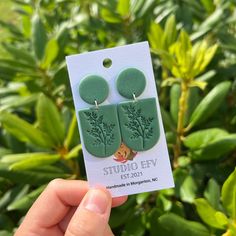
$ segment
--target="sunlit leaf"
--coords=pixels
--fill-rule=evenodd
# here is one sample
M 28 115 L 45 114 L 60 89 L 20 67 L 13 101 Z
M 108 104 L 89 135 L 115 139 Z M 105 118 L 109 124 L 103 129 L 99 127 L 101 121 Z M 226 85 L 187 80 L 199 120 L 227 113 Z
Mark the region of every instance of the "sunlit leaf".
M 217 211 L 211 207 L 207 201 L 205 199 L 201 198 L 200 199 L 196 199 L 195 202 L 196 208 L 199 215 L 204 222 L 210 226 L 216 228 L 220 229 L 224 229 L 221 224 L 218 223 L 218 220 L 217 220 L 215 215 Z
M 180 188 L 180 196 L 182 200 L 182 201 L 186 202 L 193 203 L 194 199 L 195 199 L 197 190 L 197 186 L 195 181 L 192 176 L 188 176 L 183 182 L 181 187 Z
M 236 219 L 236 168 L 230 175 L 224 183 L 222 189 L 222 199 L 223 205 L 227 211 L 230 216 L 234 219 Z
M 45 185 L 41 186 L 35 190 L 31 191 L 31 192 L 24 196 L 19 199 L 14 200 L 11 204 L 8 205 L 7 209 L 8 211 L 17 210 L 28 210 L 34 202 L 36 199 L 41 193 L 44 190 L 45 186 L 43 186 Z
M 59 112 L 57 108 L 51 100 L 45 96 L 46 95 L 41 94 L 38 101 L 36 111 L 39 124 L 39 128 L 46 133 L 47 133 L 53 142 L 57 146 L 62 144 L 64 139 L 65 131 L 64 125 L 61 117 Z
M 52 147 L 52 144 L 46 134 L 35 128 L 34 126 L 20 118 L 15 115 L 8 113 L 4 112 L 0 113 L 0 121 L 8 132 L 9 132 L 18 138 L 19 140 L 37 145 L 41 147 Z
M 209 203 L 210 203 L 213 208 L 217 210 L 219 209 L 220 201 L 220 187 L 218 183 L 212 178 L 208 181 L 208 182 L 207 186 L 204 192 L 204 196 Z
M 41 19 L 38 14 L 35 14 L 32 19 L 32 43 L 35 55 L 36 55 L 37 59 L 41 60 L 43 58 L 45 47 L 46 46 L 47 38 L 46 31 Z
M 150 44 L 153 49 L 163 49 L 162 46 L 162 38 L 164 33 L 163 30 L 160 25 L 155 23 L 156 22 L 152 22 L 150 26 L 150 29 L 148 33 L 148 37 Z
M 108 9 L 106 8 L 102 8 L 100 13 L 102 18 L 106 21 L 110 23 L 121 23 L 122 21 L 122 20 L 119 16 L 112 12 Z
M 41 166 L 43 167 L 38 166 L 32 170 L 9 170 L 9 166 L 8 164 L 0 163 L 0 176 L 8 179 L 14 182 L 14 183 L 27 184 L 31 184 L 37 186 L 47 183 L 51 180 L 57 178 L 69 178 L 70 174 L 65 173 L 61 170 L 55 167 Z
M 44 68 L 49 68 L 57 56 L 59 51 L 59 48 L 58 43 L 56 39 L 52 38 L 52 39 L 48 41 L 46 45 L 44 57 L 42 61 L 41 67 Z
M 184 138 L 184 145 L 189 148 L 192 149 L 197 149 L 205 147 L 229 135 L 230 134 L 226 131 L 222 129 L 216 128 L 212 128 L 210 129 L 200 130 L 192 133 Z
M 168 50 L 171 44 L 172 45 L 174 43 L 177 37 L 177 33 L 175 17 L 174 15 L 171 15 L 167 20 L 165 25 L 163 38 L 165 42 L 162 42 L 163 45 L 166 45 L 165 49 L 166 48 Z
M 231 83 L 230 81 L 226 81 L 220 83 L 209 92 L 206 97 L 202 100 L 193 113 L 190 119 L 190 123 L 189 126 L 192 127 L 196 125 L 201 123 L 206 120 L 215 112 L 222 103 L 231 87 Z
M 14 163 L 9 166 L 9 169 L 12 170 L 24 170 L 31 169 L 36 167 L 41 166 L 52 164 L 56 162 L 60 159 L 60 155 L 56 154 L 38 154 L 40 155 L 28 157 L 27 159 L 24 159 Z
M 70 151 L 65 157 L 66 160 L 78 157 L 79 152 L 83 151 L 82 150 L 82 148 L 81 144 L 75 147 L 71 150 Z
M 186 220 L 179 216 L 172 213 L 168 213 L 170 214 L 165 214 L 160 217 L 159 218 L 158 220 L 163 228 L 166 230 L 166 234 L 165 235 L 179 236 L 183 235 L 194 236 L 210 236 L 210 233 L 205 226 L 197 222 L 191 221 Z
M 129 15 L 130 7 L 130 0 L 118 0 L 117 9 L 117 11 L 121 16 L 125 17 Z

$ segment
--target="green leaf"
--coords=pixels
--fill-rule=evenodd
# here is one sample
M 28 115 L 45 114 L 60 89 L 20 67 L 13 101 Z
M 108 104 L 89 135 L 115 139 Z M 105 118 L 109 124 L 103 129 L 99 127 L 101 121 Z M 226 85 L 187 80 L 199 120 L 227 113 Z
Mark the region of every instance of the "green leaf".
M 181 80 L 176 78 L 170 77 L 165 79 L 164 79 L 161 84 L 162 87 L 169 86 L 171 86 L 176 83 L 180 83 L 181 81 Z
M 113 23 L 121 23 L 122 21 L 122 20 L 119 16 L 112 12 L 108 9 L 106 8 L 102 8 L 100 12 L 101 16 L 106 22 Z
M 65 160 L 68 160 L 73 158 L 77 158 L 79 154 L 79 152 L 82 152 L 82 145 L 80 144 L 76 146 L 72 149 L 70 151 L 65 157 Z
M 220 201 L 220 187 L 216 181 L 212 178 L 208 181 L 208 182 L 207 186 L 204 192 L 204 196 L 207 200 L 213 207 L 213 208 L 217 210 L 219 209 Z
M 213 12 L 215 8 L 214 3 L 214 1 L 212 0 L 201 0 L 201 2 L 206 10 L 209 12 Z
M 67 149 L 68 148 L 71 146 L 73 140 L 74 134 L 75 136 L 77 125 L 77 121 L 76 116 L 74 111 L 73 115 L 72 119 L 71 119 L 69 127 L 67 133 L 66 137 L 64 141 L 64 145 Z
M 219 108 L 229 91 L 231 86 L 231 82 L 230 81 L 226 81 L 221 83 L 220 83 L 208 93 L 206 97 L 202 100 L 193 113 L 190 119 L 190 122 L 189 127 L 192 127 L 201 123 L 205 121 Z
M 206 67 L 210 62 L 214 56 L 217 50 L 218 46 L 217 44 L 216 44 L 212 46 L 207 49 L 205 53 L 204 58 L 199 69 L 200 73 L 204 71 Z
M 204 81 L 198 81 L 194 80 L 196 81 L 192 81 L 189 86 L 192 87 L 197 87 L 201 89 L 202 90 L 204 90 L 207 85 L 208 84 Z
M 174 56 L 167 52 L 161 49 L 162 50 L 157 49 L 153 49 L 152 52 L 160 56 L 162 65 L 170 70 L 172 70 L 173 66 L 174 65 L 176 64 L 176 60 L 175 60 Z
M 210 128 L 212 129 L 207 129 L 194 132 L 184 138 L 183 142 L 185 146 L 191 149 L 197 149 L 205 147 L 208 145 L 213 143 L 229 135 L 228 132 L 222 129 L 216 128 Z
M 153 49 L 163 49 L 162 44 L 162 39 L 164 32 L 160 25 L 155 23 L 156 22 L 152 22 L 150 26 L 150 29 L 148 33 L 148 37 L 150 44 Z
M 218 223 L 218 220 L 217 220 L 215 215 L 217 211 L 209 205 L 209 203 L 203 198 L 198 198 L 200 199 L 196 199 L 195 202 L 196 208 L 199 215 L 204 222 L 210 226 L 214 228 L 220 229 L 224 229 L 221 224 Z
M 181 54 L 184 55 L 186 55 L 188 51 L 192 48 L 192 44 L 191 43 L 190 38 L 187 32 L 183 30 L 181 30 L 180 35 L 178 40 L 180 44 L 180 52 L 178 53 L 181 53 L 176 55 L 179 56 L 177 55 L 181 56 Z
M 161 195 L 158 195 L 156 202 L 157 207 L 161 209 L 163 209 L 164 213 L 165 212 L 171 211 L 170 210 L 172 207 L 172 201 L 167 198 L 166 198 L 164 194 L 159 194 Z
M 28 153 L 14 154 L 6 155 L 2 157 L 0 161 L 3 163 L 6 163 L 11 164 L 17 162 L 23 161 L 24 160 L 36 158 L 36 159 L 41 157 L 42 156 L 50 156 L 51 154 L 52 153 L 47 153 L 42 152 L 38 153 Z
M 192 176 L 187 176 L 183 182 L 181 187 L 180 188 L 180 196 L 182 201 L 190 203 L 193 203 L 196 196 L 197 188 L 197 186 Z
M 9 166 L 9 169 L 12 170 L 25 170 L 34 168 L 40 166 L 49 165 L 54 163 L 60 160 L 60 155 L 56 154 L 46 154 L 40 153 L 42 154 L 35 155 L 14 163 Z
M 52 141 L 56 146 L 62 145 L 63 143 L 65 132 L 64 128 L 64 124 L 61 117 L 59 112 L 53 102 L 48 98 L 45 95 L 41 94 L 38 101 L 36 109 L 38 121 L 39 123 L 39 128 L 43 131 L 48 134 Z
M 3 236 L 12 236 L 12 232 L 6 231 L 4 230 L 0 230 L 0 235 Z
M 19 48 L 13 45 L 9 44 L 3 44 L 3 46 L 5 49 L 6 50 L 10 53 L 12 57 L 20 61 L 24 61 L 26 63 L 30 63 L 31 66 L 33 62 L 33 65 L 35 65 L 35 60 L 33 56 L 33 55 L 29 54 L 31 53 L 22 48 Z
M 14 108 L 25 107 L 29 105 L 29 106 L 33 104 L 38 98 L 38 94 L 31 94 L 33 95 L 23 96 L 8 96 L 4 99 L 1 99 L 0 111 L 2 111 L 6 110 L 10 108 Z
M 133 215 L 134 214 L 134 210 L 133 208 L 136 200 L 135 196 L 131 196 L 125 204 L 118 208 L 114 208 L 112 209 L 112 213 L 109 220 L 109 225 L 112 227 L 110 228 L 115 228 L 120 226 L 127 222 Z M 122 214 L 122 218 L 121 216 Z
M 27 193 L 29 189 L 29 185 L 21 186 L 23 185 L 19 185 L 11 189 L 6 192 L 5 193 L 0 199 L 0 211 L 3 211 L 8 205 L 9 204 L 14 201 L 20 199 L 27 194 Z
M 136 200 L 138 205 L 142 205 L 149 197 L 150 196 L 150 192 L 143 192 L 145 193 L 141 193 L 136 196 Z
M 220 20 L 221 22 L 224 15 L 224 11 L 223 7 L 217 7 L 217 9 L 204 21 L 202 23 L 199 27 L 199 30 L 206 29 L 208 29 L 215 28 L 213 27 L 220 23 Z
M 34 52 L 38 60 L 40 60 L 43 58 L 46 44 L 47 40 L 47 37 L 45 28 L 38 14 L 35 14 L 32 19 L 32 43 Z
M 158 221 L 163 228 L 165 229 L 166 233 L 162 235 L 182 236 L 184 235 L 191 236 L 210 236 L 210 232 L 208 231 L 206 227 L 201 224 L 197 222 L 185 220 L 185 219 L 175 214 L 171 213 L 167 213 L 159 217 Z
M 185 169 L 181 168 L 176 168 L 178 169 L 175 169 L 173 173 L 175 182 L 175 186 L 174 191 L 175 189 L 175 194 L 179 199 L 180 197 L 180 195 L 184 193 L 181 190 L 183 184 L 185 180 L 188 176 L 189 175 L 187 171 Z
M 136 1 L 132 0 L 131 3 L 132 5 L 134 2 L 138 2 L 137 7 L 135 10 L 135 12 L 136 18 L 140 18 L 139 19 L 147 15 L 150 11 L 150 9 L 151 11 L 154 5 L 155 7 L 156 1 L 157 0 L 138 0 Z
M 134 235 L 137 236 L 141 236 L 145 235 L 145 225 L 143 223 L 142 219 L 142 215 L 136 215 L 134 216 L 126 222 L 125 226 L 122 233 L 122 236 L 130 236 Z
M 8 230 L 11 231 L 14 227 L 14 223 L 12 219 L 6 214 L 2 214 L 1 212 L 0 217 L 0 229 Z M 4 232 L 0 230 L 0 235 L 2 236 L 9 235 L 2 233 Z M 13 235 L 11 234 L 9 234 L 11 236 Z M 7 232 L 6 230 L 5 232 Z
M 11 154 L 12 151 L 11 150 L 6 148 L 0 147 L 0 162 L 2 159 L 1 158 L 5 155 Z
M 163 38 L 165 42 L 162 44 L 166 45 L 166 50 L 168 50 L 171 45 L 176 41 L 177 36 L 176 23 L 175 19 L 175 15 L 170 15 L 167 20 L 165 25 L 164 34 Z
M 71 175 L 65 173 L 61 170 L 58 168 L 50 166 L 47 166 L 37 167 L 32 170 L 9 170 L 9 166 L 8 164 L 0 163 L 0 176 L 8 179 L 14 182 L 14 183 L 27 184 L 31 184 L 36 186 L 47 183 L 51 180 L 57 178 L 69 178 Z
M 194 151 L 191 153 L 190 154 L 191 158 L 192 158 L 199 161 L 213 160 L 217 159 L 226 155 L 233 150 L 236 149 L 236 134 L 229 134 L 229 135 L 224 137 L 209 145 L 199 150 Z
M 226 180 L 223 185 L 221 194 L 222 196 L 222 202 L 224 207 L 227 211 L 231 218 L 235 220 L 236 218 L 236 169 L 235 169 Z
M 45 187 L 45 185 L 44 185 L 42 186 L 41 186 L 35 190 L 32 191 L 26 195 L 19 199 L 15 200 L 10 204 L 8 205 L 7 209 L 8 211 L 17 210 L 23 210 L 25 211 L 29 209 L 34 202 L 44 189 Z
M 130 0 L 119 0 L 117 6 L 117 12 L 123 17 L 127 17 L 129 15 L 130 7 Z
M 15 136 L 20 140 L 22 141 L 31 143 L 38 146 L 47 148 L 52 147 L 52 144 L 50 140 L 46 134 L 37 129 L 32 125 L 20 118 L 15 115 L 9 113 L 3 112 L 1 113 L 0 114 L 0 121 L 3 125 L 6 130 Z
M 53 38 L 47 42 L 44 56 L 41 66 L 41 67 L 45 69 L 50 68 L 51 65 L 57 56 L 59 51 L 59 48 L 58 43 L 56 39 Z
M 167 130 L 171 130 L 174 131 L 176 130 L 175 125 L 169 113 L 165 110 L 163 109 L 165 108 L 161 107 L 161 113 L 163 120 L 164 125 Z
M 167 143 L 167 144 L 171 145 L 172 143 L 172 145 L 176 143 L 176 133 L 171 131 L 167 131 L 166 133 L 165 131 L 165 135 Z
M 195 87 L 196 88 L 190 88 L 189 91 L 188 102 L 187 109 L 184 120 L 184 124 L 185 126 L 187 125 L 192 114 L 198 104 L 200 100 L 199 91 L 199 89 Z
M 215 217 L 218 223 L 219 224 L 223 227 L 226 228 L 229 223 L 229 221 L 225 214 L 219 211 L 218 210 L 215 214 Z
M 216 75 L 216 71 L 215 70 L 211 70 L 209 71 L 208 71 L 205 73 L 196 78 L 195 77 L 195 81 L 207 81 L 214 77 Z

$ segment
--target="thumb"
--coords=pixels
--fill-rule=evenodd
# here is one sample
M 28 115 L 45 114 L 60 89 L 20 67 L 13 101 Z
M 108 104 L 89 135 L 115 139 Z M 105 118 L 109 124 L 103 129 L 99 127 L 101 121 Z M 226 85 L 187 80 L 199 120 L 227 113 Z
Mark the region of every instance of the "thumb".
M 86 194 L 73 216 L 68 226 L 66 231 L 65 236 L 103 236 L 107 227 L 111 209 L 111 204 L 112 200 L 110 194 L 106 190 L 98 189 L 90 189 Z

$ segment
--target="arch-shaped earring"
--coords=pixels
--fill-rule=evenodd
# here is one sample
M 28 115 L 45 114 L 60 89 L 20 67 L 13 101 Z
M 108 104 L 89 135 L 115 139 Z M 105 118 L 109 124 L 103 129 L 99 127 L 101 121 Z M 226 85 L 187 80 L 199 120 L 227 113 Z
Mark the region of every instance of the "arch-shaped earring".
M 160 136 L 160 131 L 158 118 L 157 114 L 157 110 L 156 99 L 152 98 L 138 99 L 137 97 L 141 95 L 145 88 L 146 84 L 146 80 L 145 76 L 143 72 L 135 68 L 129 68 L 122 71 L 118 76 L 116 82 L 117 89 L 121 96 L 133 100 L 123 102 L 118 105 L 118 113 L 121 131 L 122 141 L 130 148 L 135 151 L 143 151 L 151 149 L 157 142 Z
M 100 106 L 101 103 L 105 101 L 109 94 L 109 87 L 107 81 L 103 77 L 96 75 L 89 75 L 81 80 L 79 87 L 79 93 L 81 98 L 88 104 L 95 105 L 87 109 L 79 110 L 79 116 L 83 138 L 86 150 L 91 154 L 97 157 L 107 157 L 112 155 L 116 152 L 119 147 L 121 143 L 121 138 L 118 117 L 117 111 L 117 107 L 115 104 L 109 105 L 104 105 Z

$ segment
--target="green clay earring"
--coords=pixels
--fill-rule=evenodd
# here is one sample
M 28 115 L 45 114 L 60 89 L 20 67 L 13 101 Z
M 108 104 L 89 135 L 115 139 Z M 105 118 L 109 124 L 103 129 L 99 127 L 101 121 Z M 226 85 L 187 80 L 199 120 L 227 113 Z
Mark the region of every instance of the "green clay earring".
M 122 141 L 130 148 L 135 151 L 143 151 L 151 149 L 157 142 L 160 136 L 160 131 L 157 113 L 156 98 L 149 98 L 138 100 L 137 97 L 142 94 L 145 88 L 146 84 L 146 79 L 144 74 L 139 70 L 135 68 L 128 68 L 121 72 L 118 76 L 116 83 L 117 89 L 120 94 L 124 97 L 129 99 L 133 99 L 133 101 L 129 101 L 123 102 L 118 105 L 118 113 L 121 131 Z
M 82 133 L 83 138 L 86 150 L 91 154 L 97 157 L 101 157 L 102 158 L 110 156 L 114 154 L 120 146 L 121 142 L 121 138 L 118 118 L 116 105 L 106 105 L 98 106 L 107 98 L 109 93 L 109 89 L 108 84 L 105 79 L 99 76 L 95 75 L 91 75 L 86 77 L 82 79 L 79 85 L 79 92 L 80 96 L 85 102 L 95 106 L 90 108 L 81 110 L 79 112 L 79 117 L 81 125 Z

